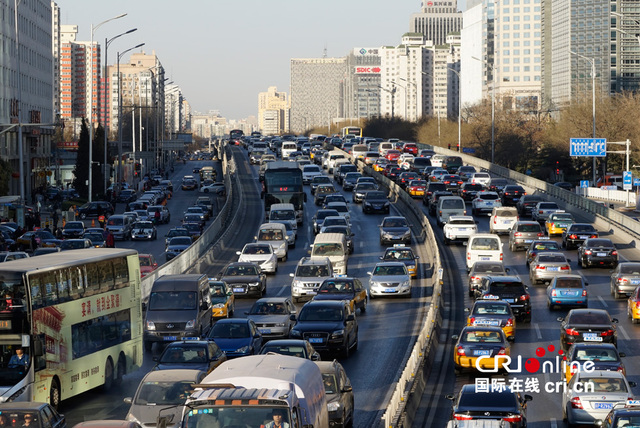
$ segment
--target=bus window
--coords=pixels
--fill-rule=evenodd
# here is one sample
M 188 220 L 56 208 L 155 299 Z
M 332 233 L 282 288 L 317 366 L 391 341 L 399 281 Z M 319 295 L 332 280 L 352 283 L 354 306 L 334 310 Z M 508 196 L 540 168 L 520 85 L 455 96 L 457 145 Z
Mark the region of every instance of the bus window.
M 41 279 L 41 275 L 33 275 L 30 279 L 29 283 L 31 290 L 31 300 L 32 308 L 36 309 L 40 308 L 44 306 L 43 297 L 41 289 L 42 284 Z
M 117 259 L 112 259 L 113 264 L 115 280 L 115 287 L 118 289 L 123 288 L 128 286 L 129 279 L 129 275 L 127 262 L 125 258 L 121 258 Z
M 58 272 L 56 279 L 58 299 L 60 303 L 66 302 L 70 300 L 69 280 L 68 275 L 69 274 L 68 270 L 62 270 Z
M 99 287 L 100 292 L 105 292 L 110 291 L 114 289 L 114 274 L 112 265 L 111 260 L 110 260 L 97 263 L 97 267 L 99 272 L 100 282 L 100 289 Z
M 100 289 L 100 274 L 97 264 L 86 264 L 86 286 L 85 293 L 84 297 L 88 297 L 94 295 L 98 293 Z
M 85 292 L 84 285 L 85 279 L 82 270 L 79 268 L 70 268 L 68 272 L 69 278 L 70 295 L 72 300 L 76 300 L 84 297 Z

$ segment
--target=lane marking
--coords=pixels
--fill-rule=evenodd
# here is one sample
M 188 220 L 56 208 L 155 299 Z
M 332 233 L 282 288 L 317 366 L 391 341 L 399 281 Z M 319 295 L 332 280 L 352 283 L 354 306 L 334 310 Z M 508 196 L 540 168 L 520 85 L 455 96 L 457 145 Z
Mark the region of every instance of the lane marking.
M 534 328 L 536 332 L 536 335 L 538 340 L 542 340 L 543 337 L 542 336 L 540 328 L 538 323 L 534 323 Z
M 550 418 L 550 427 L 552 428 L 556 428 L 558 427 L 557 422 L 558 421 L 554 418 Z
M 608 308 L 608 304 L 605 301 L 601 295 L 598 295 L 597 297 L 598 299 L 605 308 Z
M 626 331 L 622 326 L 618 326 L 618 332 L 619 330 L 622 334 L 625 340 L 630 341 L 631 339 L 627 332 Z

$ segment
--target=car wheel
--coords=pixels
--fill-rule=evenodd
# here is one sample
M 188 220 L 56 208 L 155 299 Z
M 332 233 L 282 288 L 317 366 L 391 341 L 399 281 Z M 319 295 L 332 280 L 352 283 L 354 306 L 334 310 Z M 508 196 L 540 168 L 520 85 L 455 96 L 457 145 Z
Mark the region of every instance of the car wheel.
M 444 239 L 444 241 L 443 241 L 445 245 L 449 245 L 451 241 L 445 236 Z
M 59 410 L 59 407 L 61 399 L 61 394 L 60 392 L 61 390 L 59 382 L 56 377 L 54 378 L 51 384 L 50 389 L 50 404 L 54 409 Z
M 614 299 L 620 299 L 621 297 L 621 293 L 618 292 L 615 288 L 615 286 L 613 290 L 613 295 Z
M 550 311 L 553 311 L 555 307 L 551 304 L 550 300 L 547 300 L 547 306 Z
M 531 315 L 527 315 L 529 316 L 526 316 L 523 320 L 525 323 L 530 324 L 531 322 Z
M 106 392 L 111 390 L 114 384 L 114 368 L 112 360 L 108 358 L 105 365 L 105 378 L 103 386 L 102 390 Z
M 347 342 L 344 347 L 344 348 L 341 353 L 342 358 L 346 359 L 349 358 L 350 354 L 350 349 L 349 344 L 347 339 Z

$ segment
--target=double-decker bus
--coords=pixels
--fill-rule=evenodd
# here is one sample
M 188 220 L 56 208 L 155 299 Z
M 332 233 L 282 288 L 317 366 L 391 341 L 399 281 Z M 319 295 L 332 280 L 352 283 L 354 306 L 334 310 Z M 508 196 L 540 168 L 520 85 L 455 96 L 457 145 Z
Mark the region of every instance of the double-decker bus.
M 306 195 L 304 191 L 302 176 L 302 171 L 296 162 L 277 161 L 268 163 L 264 172 L 263 189 L 262 195 L 264 196 L 266 213 L 269 212 L 271 205 L 281 203 L 289 203 L 293 204 L 296 210 L 296 218 L 298 223 L 302 224 L 304 213 L 304 202 L 306 202 Z
M 47 402 L 56 407 L 64 400 L 99 386 L 107 390 L 122 380 L 122 376 L 141 367 L 143 359 L 143 325 L 140 284 L 140 268 L 137 251 L 128 249 L 94 249 L 88 250 L 72 250 L 8 262 L 0 264 L 0 401 L 30 401 Z M 27 357 L 21 363 L 11 360 L 19 347 Z
M 201 180 L 202 181 L 203 181 L 207 179 L 216 180 L 216 172 L 213 166 L 206 166 L 201 168 L 199 172 Z
M 362 137 L 362 128 L 358 127 L 351 126 L 342 128 L 342 138 L 345 138 L 347 135 L 351 135 L 355 137 Z
M 236 130 L 230 130 L 229 135 L 230 135 L 229 140 L 230 143 L 235 142 L 233 141 L 238 140 L 240 139 L 244 136 L 244 132 L 243 131 L 239 129 L 234 129 Z

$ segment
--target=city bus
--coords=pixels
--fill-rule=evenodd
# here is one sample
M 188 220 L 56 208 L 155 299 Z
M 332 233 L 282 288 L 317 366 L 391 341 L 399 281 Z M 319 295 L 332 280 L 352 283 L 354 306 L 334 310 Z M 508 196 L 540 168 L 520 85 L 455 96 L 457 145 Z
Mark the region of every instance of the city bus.
M 216 180 L 216 172 L 213 166 L 206 166 L 201 168 L 199 173 L 200 173 L 201 182 L 207 179 Z
M 240 139 L 244 136 L 244 132 L 240 129 L 230 130 L 229 135 L 230 135 L 229 140 L 231 142 L 235 140 Z
M 357 137 L 362 137 L 362 128 L 358 127 L 351 126 L 342 128 L 342 138 L 344 138 L 348 135 L 351 135 Z
M 140 284 L 140 269 L 137 251 L 129 249 L 94 248 L 89 250 L 71 250 L 8 262 L 0 264 L 0 402 L 17 401 L 47 402 L 56 408 L 64 400 L 100 386 L 107 390 L 121 382 L 123 375 L 139 368 L 143 361 L 143 325 Z M 10 360 L 20 347 L 27 356 L 25 363 L 17 365 Z
M 304 213 L 304 203 L 307 199 L 304 190 L 302 176 L 302 171 L 296 162 L 280 161 L 268 163 L 264 173 L 263 188 L 262 195 L 265 201 L 265 217 L 269 213 L 271 205 L 282 203 L 290 203 L 294 205 L 296 212 L 296 219 L 298 224 L 302 224 Z

